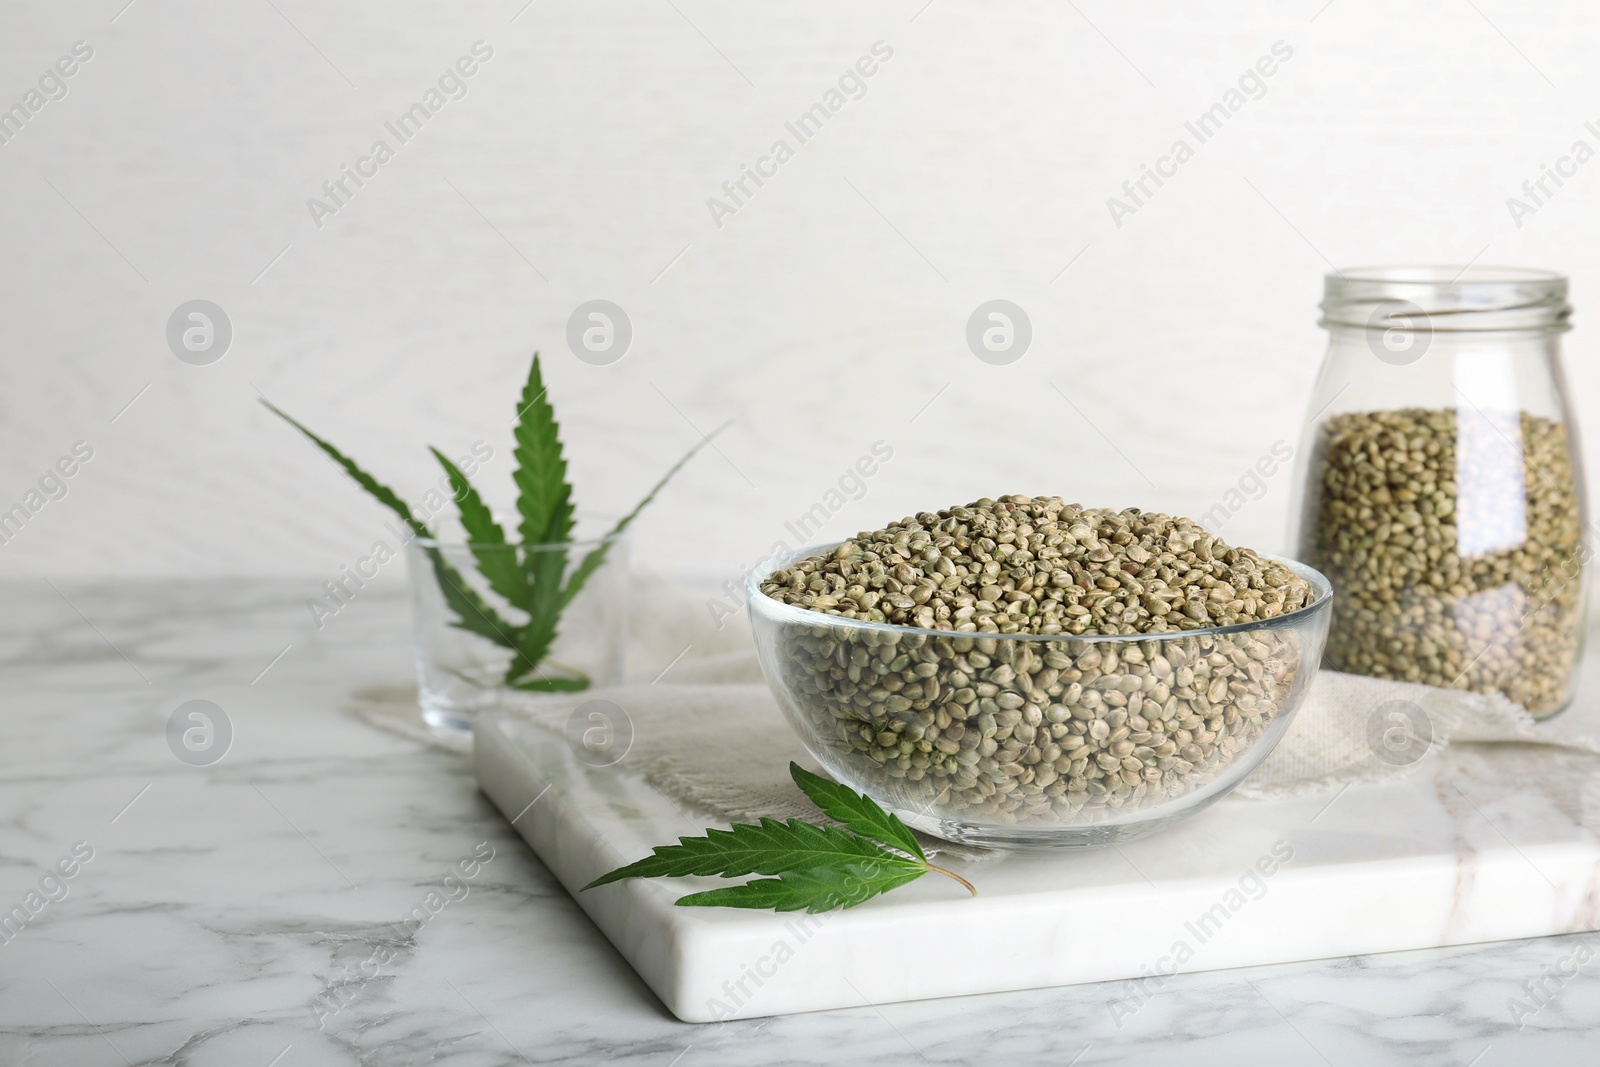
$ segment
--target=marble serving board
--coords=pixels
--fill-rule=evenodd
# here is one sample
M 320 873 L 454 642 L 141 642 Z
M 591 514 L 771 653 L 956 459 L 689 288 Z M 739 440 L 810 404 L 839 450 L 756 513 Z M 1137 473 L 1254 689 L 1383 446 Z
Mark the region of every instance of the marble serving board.
M 513 717 L 480 717 L 474 748 L 479 785 L 671 1012 L 683 1021 L 698 1023 L 890 1002 L 1120 979 L 1148 979 L 1107 987 L 1108 1009 L 1122 1024 L 1175 973 L 1600 930 L 1600 760 L 1544 745 L 1454 746 L 1404 782 L 1268 802 L 1228 798 L 1185 823 L 1143 840 L 1093 850 L 942 860 L 979 886 L 976 899 L 951 880 L 933 874 L 854 909 L 815 916 L 673 906 L 677 896 L 724 883 L 718 879 L 633 880 L 579 893 L 596 876 L 715 821 L 680 807 L 637 775 L 581 763 L 558 734 Z

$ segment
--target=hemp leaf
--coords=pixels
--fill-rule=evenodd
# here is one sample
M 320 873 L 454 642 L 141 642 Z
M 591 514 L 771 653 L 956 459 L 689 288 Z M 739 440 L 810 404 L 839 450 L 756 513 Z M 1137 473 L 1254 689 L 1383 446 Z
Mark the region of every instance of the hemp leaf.
M 812 913 L 852 907 L 874 896 L 896 888 L 920 877 L 928 868 L 902 860 L 864 860 L 830 868 L 826 867 L 787 871 L 774 878 L 762 878 L 738 885 L 686 895 L 675 902 L 681 906 L 719 906 L 773 910 L 778 912 L 805 910 Z
M 611 546 L 680 469 L 727 425 L 704 437 L 669 469 L 636 507 L 625 516 L 571 569 L 568 565 L 574 519 L 573 496 L 557 422 L 542 377 L 539 356 L 535 353 L 518 405 L 514 430 L 519 543 L 512 543 L 464 472 L 436 448 L 430 450 L 446 472 L 475 565 L 489 590 L 505 603 L 500 609 L 482 596 L 434 545 L 424 547 L 444 599 L 456 618 L 452 625 L 478 635 L 513 653 L 501 683 L 507 687 L 536 692 L 567 692 L 587 689 L 591 679 L 577 671 L 551 675 L 545 665 L 563 612 L 605 560 Z M 401 498 L 332 445 L 263 398 L 262 404 L 293 426 L 344 469 L 367 492 L 401 518 L 413 535 L 433 542 L 438 538 Z
M 887 811 L 863 794 L 859 794 L 844 786 L 830 781 L 791 763 L 791 776 L 804 793 L 827 815 L 856 833 L 897 849 L 925 862 L 925 857 L 915 835 L 895 814 Z
M 790 773 L 797 785 L 826 814 L 844 824 L 843 828 L 795 820 L 760 819 L 758 824 L 734 824 L 727 830 L 711 828 L 701 837 L 679 837 L 679 844 L 654 847 L 653 855 L 607 873 L 585 886 L 584 890 L 630 878 L 708 876 L 774 875 L 733 886 L 680 896 L 677 906 L 718 906 L 816 913 L 854 906 L 933 871 L 952 877 L 976 896 L 976 889 L 960 875 L 928 862 L 912 831 L 899 819 L 866 796 L 814 774 L 791 762 Z

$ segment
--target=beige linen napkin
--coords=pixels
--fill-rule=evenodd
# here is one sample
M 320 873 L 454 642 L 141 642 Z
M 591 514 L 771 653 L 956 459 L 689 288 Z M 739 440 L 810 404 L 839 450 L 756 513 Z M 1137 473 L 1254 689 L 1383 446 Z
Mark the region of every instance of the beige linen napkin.
M 594 699 L 608 700 L 627 713 L 634 742 L 617 769 L 642 776 L 677 803 L 727 821 L 813 816 L 814 810 L 793 785 L 786 770 L 791 759 L 815 767 L 783 717 L 762 678 L 745 617 L 661 579 L 639 577 L 634 586 L 636 600 L 628 646 L 629 682 L 625 685 L 528 701 L 522 708 L 537 721 L 559 721 L 562 712 Z M 1573 707 L 1547 724 L 1536 724 L 1525 710 L 1499 696 L 1474 694 L 1322 670 L 1276 750 L 1237 790 L 1240 795 L 1265 799 L 1397 779 L 1416 772 L 1450 744 L 1466 742 L 1537 743 L 1600 753 L 1600 657 L 1591 641 Z M 420 720 L 413 686 L 367 688 L 353 695 L 351 709 L 367 721 L 441 747 L 466 752 L 470 742 L 434 736 Z

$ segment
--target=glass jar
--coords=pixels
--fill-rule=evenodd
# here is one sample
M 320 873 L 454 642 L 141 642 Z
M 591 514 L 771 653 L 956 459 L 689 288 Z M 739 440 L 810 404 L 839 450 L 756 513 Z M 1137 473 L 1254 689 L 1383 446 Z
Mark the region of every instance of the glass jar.
M 1588 528 L 1578 444 L 1559 360 L 1559 335 L 1568 328 L 1567 280 L 1557 274 L 1516 268 L 1419 266 L 1352 269 L 1327 275 L 1321 324 L 1329 331 L 1329 345 L 1313 395 L 1298 460 L 1292 541 L 1303 560 L 1329 577 L 1335 593 L 1333 622 L 1323 661 L 1329 669 L 1504 696 L 1541 719 L 1558 713 L 1570 702 L 1583 637 Z

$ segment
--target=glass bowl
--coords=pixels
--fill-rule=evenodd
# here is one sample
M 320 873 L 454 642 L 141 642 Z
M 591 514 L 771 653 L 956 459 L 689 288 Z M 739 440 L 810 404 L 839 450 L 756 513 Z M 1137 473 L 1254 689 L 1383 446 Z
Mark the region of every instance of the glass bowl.
M 950 841 L 1013 849 L 1095 846 L 1145 835 L 1201 810 L 1229 792 L 1271 752 L 1304 698 L 1320 663 L 1333 599 L 1327 578 L 1299 562 L 1280 560 L 1313 587 L 1314 600 L 1297 611 L 1259 622 L 1146 635 L 1053 635 L 964 633 L 854 620 L 781 603 L 760 591 L 766 576 L 835 547 L 829 544 L 771 558 L 750 572 L 746 589 L 761 668 L 786 718 L 811 753 L 832 776 L 897 813 L 910 825 Z

